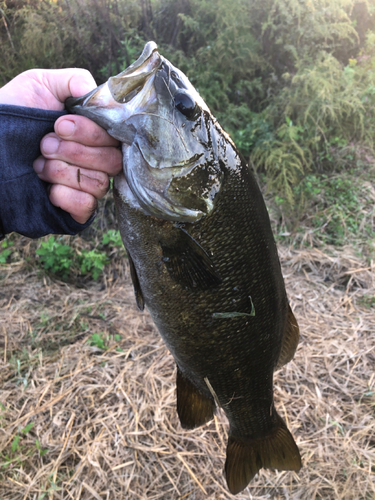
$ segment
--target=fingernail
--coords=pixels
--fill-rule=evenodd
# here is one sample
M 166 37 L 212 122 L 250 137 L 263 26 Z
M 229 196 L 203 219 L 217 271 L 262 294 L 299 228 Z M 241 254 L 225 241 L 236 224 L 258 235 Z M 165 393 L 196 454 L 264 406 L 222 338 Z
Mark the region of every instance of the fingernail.
M 55 153 L 58 149 L 60 141 L 57 139 L 53 137 L 47 137 L 42 141 L 41 148 L 43 154 L 45 154 L 50 155 Z
M 60 137 L 70 137 L 74 132 L 75 128 L 75 124 L 73 121 L 69 120 L 63 120 L 58 123 L 57 127 L 57 132 Z
M 40 157 L 36 159 L 33 164 L 34 171 L 38 174 L 40 174 L 43 170 L 45 162 L 45 160 L 41 157 Z

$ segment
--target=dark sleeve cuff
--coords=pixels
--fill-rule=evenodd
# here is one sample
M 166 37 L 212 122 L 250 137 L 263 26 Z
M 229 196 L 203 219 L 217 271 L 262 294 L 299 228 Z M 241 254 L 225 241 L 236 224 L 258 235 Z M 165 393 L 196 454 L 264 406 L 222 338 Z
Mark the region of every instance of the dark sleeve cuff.
M 53 131 L 55 120 L 67 113 L 25 107 L 0 104 L 0 230 L 5 234 L 17 232 L 31 238 L 35 238 L 50 234 L 76 234 L 90 225 L 95 216 L 91 217 L 85 224 L 79 224 L 66 212 L 50 203 L 48 195 L 48 188 L 49 184 L 39 179 L 33 169 L 33 162 L 41 154 L 39 144 L 44 135 Z

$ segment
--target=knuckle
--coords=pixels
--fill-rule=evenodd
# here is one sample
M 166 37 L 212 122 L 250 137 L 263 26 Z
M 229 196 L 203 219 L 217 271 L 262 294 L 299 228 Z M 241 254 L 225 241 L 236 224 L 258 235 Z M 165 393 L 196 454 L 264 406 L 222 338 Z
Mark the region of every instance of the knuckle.
M 84 78 L 90 81 L 91 80 L 93 79 L 91 72 L 89 70 L 82 68 L 77 68 L 77 73 L 80 73 L 80 77 L 81 75 L 83 79 Z
M 78 143 L 71 141 L 61 141 L 65 144 L 63 145 L 64 149 L 64 155 L 68 163 L 79 165 L 84 164 L 88 156 L 88 152 L 86 147 Z
M 96 186 L 97 187 L 99 191 L 103 191 L 107 192 L 107 190 L 109 186 L 109 179 L 107 174 L 103 172 L 96 172 L 95 179 L 94 179 Z
M 103 172 L 99 171 L 90 171 L 85 169 L 77 168 L 77 174 L 76 178 L 77 184 L 76 189 L 91 194 L 97 198 L 101 198 L 105 195 L 109 188 L 109 180 L 108 175 Z
M 95 212 L 95 211 L 97 207 L 97 201 L 95 197 L 94 196 L 84 192 L 84 196 L 82 198 L 81 203 L 82 209 L 86 212 L 91 214 L 91 213 Z
M 66 178 L 66 175 L 69 167 L 66 163 L 60 160 L 47 160 L 45 164 L 45 171 L 49 178 L 52 182 L 56 182 L 61 181 Z
M 23 72 L 18 75 L 18 77 L 23 77 L 21 78 L 29 79 L 37 81 L 39 81 L 41 77 L 43 75 L 40 69 L 37 69 L 33 68 L 35 69 L 30 69 Z
M 104 130 L 100 127 L 94 123 L 92 125 L 91 135 L 91 139 L 95 145 L 95 143 L 98 143 L 103 140 Z
M 104 152 L 103 161 L 103 166 L 105 164 L 104 171 L 110 175 L 115 175 L 121 171 L 122 167 L 122 154 L 120 150 L 116 148 L 112 147 L 108 149 L 107 147 L 108 151 Z
M 96 179 L 96 185 L 97 189 L 102 196 L 107 193 L 107 192 L 109 188 L 109 176 L 102 172 L 98 172 L 98 175 Z

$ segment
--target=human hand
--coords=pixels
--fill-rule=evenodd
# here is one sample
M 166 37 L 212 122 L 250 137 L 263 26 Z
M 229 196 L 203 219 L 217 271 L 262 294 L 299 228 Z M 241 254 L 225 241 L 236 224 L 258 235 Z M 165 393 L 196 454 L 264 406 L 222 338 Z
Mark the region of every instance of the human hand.
M 75 220 L 83 225 L 97 208 L 97 200 L 105 195 L 109 187 L 109 177 L 117 174 L 122 169 L 122 157 L 121 150 L 117 149 L 118 141 L 109 136 L 106 131 L 87 118 L 77 115 L 68 115 L 59 118 L 55 123 L 55 133 L 48 134 L 41 141 L 41 149 L 42 155 L 35 160 L 34 169 L 41 179 L 52 184 L 49 194 L 51 203 L 70 213 Z
M 100 127 L 86 117 L 75 115 L 66 115 L 58 119 L 55 124 L 55 133 L 48 134 L 41 140 L 41 156 L 34 161 L 34 170 L 41 179 L 52 184 L 49 195 L 51 203 L 70 213 L 75 220 L 82 224 L 86 222 L 97 207 L 97 200 L 104 196 L 109 186 L 109 177 L 120 173 L 122 166 L 122 154 L 118 148 L 119 142 L 111 137 Z M 70 95 L 77 97 L 85 94 L 97 86 L 88 70 L 74 69 L 48 70 L 35 69 L 22 73 L 0 89 L 0 103 L 60 111 L 64 109 L 64 102 Z

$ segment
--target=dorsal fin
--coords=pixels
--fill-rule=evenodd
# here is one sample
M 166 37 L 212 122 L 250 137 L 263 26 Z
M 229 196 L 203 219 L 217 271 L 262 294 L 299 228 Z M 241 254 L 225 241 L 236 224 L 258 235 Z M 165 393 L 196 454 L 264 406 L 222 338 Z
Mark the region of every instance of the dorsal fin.
M 277 370 L 289 362 L 293 357 L 297 348 L 299 339 L 299 329 L 298 324 L 292 311 L 289 304 L 285 331 L 283 336 L 281 349 L 278 361 L 275 369 Z

